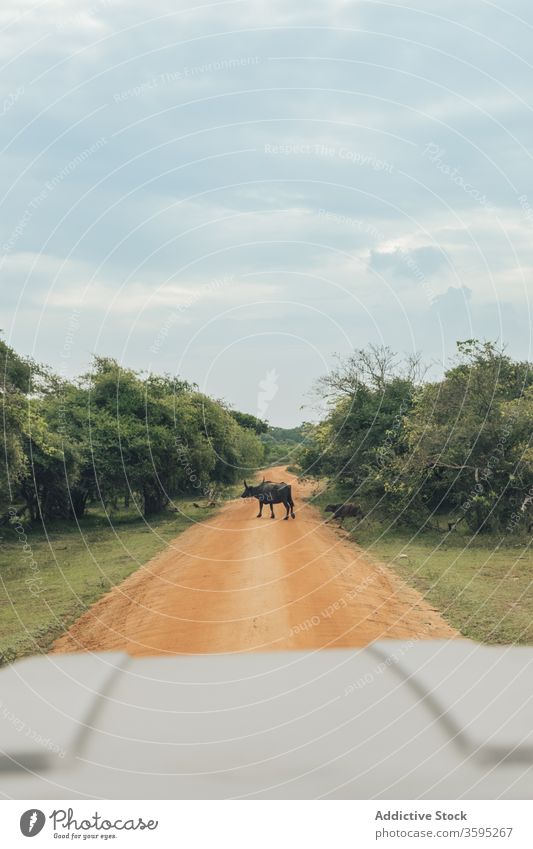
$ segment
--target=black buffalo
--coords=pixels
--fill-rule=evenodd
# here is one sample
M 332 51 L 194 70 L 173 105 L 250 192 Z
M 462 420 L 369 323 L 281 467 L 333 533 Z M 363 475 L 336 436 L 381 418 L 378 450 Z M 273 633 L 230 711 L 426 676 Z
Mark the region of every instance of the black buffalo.
M 264 504 L 270 504 L 271 518 L 275 518 L 273 505 L 282 503 L 286 509 L 286 515 L 283 520 L 289 519 L 289 513 L 295 520 L 294 505 L 292 497 L 291 485 L 284 482 L 276 483 L 263 480 L 261 484 L 255 486 L 247 484 L 244 480 L 244 491 L 241 497 L 246 498 L 255 497 L 259 502 L 259 512 L 256 518 L 261 518 Z
M 340 519 L 339 526 L 342 526 L 344 519 L 348 517 L 353 517 L 361 519 L 364 518 L 364 513 L 358 505 L 353 503 L 346 503 L 344 504 L 330 504 L 325 507 L 325 512 L 332 512 L 333 516 L 328 521 L 332 519 Z

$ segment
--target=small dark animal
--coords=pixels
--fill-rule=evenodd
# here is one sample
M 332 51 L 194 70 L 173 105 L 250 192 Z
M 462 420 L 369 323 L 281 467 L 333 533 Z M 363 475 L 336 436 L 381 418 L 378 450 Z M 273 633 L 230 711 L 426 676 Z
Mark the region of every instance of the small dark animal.
M 255 486 L 249 485 L 244 481 L 244 491 L 240 498 L 246 498 L 255 497 L 259 502 L 259 512 L 256 518 L 261 518 L 264 504 L 269 504 L 271 513 L 270 519 L 275 519 L 273 505 L 282 503 L 286 509 L 286 515 L 283 520 L 289 519 L 289 513 L 295 520 L 294 505 L 292 497 L 291 485 L 284 482 L 276 483 L 263 479 L 262 483 Z
M 332 512 L 333 516 L 326 521 L 330 521 L 333 519 L 339 519 L 340 521 L 339 526 L 342 526 L 344 519 L 348 517 L 353 517 L 363 519 L 365 515 L 359 506 L 353 503 L 347 503 L 343 504 L 330 504 L 325 507 L 325 512 Z

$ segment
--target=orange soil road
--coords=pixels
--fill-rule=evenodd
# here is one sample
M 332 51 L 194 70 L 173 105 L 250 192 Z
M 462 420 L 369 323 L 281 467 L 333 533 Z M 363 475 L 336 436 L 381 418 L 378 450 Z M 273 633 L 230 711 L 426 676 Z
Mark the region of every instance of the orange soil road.
M 381 638 L 444 638 L 457 634 L 423 598 L 385 567 L 372 560 L 363 550 L 344 540 L 338 532 L 324 524 L 317 510 L 299 500 L 304 488 L 283 468 L 269 469 L 268 478 L 292 481 L 297 520 L 282 521 L 283 505 L 276 507 L 276 520 L 272 522 L 266 509 L 261 520 L 256 519 L 257 502 L 239 500 L 228 503 L 218 514 L 180 534 L 169 547 L 95 603 L 52 648 L 57 652 L 84 650 L 124 650 L 133 655 L 176 654 L 361 646 Z

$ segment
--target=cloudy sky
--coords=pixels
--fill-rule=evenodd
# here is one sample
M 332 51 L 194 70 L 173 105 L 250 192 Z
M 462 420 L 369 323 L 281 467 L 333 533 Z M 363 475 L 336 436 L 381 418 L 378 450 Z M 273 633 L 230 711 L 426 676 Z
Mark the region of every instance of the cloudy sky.
M 531 358 L 529 297 L 533 267 L 532 68 L 533 7 L 525 0 L 504 3 L 427 0 L 400 2 L 241 0 L 196 4 L 130 0 L 3 0 L 0 11 L 2 178 L 0 206 L 3 334 L 17 349 L 72 375 L 86 370 L 94 353 L 111 355 L 131 367 L 180 374 L 240 409 L 265 415 L 273 424 L 291 426 L 313 416 L 309 387 L 340 355 L 371 343 L 384 343 L 401 352 L 421 351 L 436 373 L 453 360 L 456 339 L 475 337 L 503 340 L 513 355 Z

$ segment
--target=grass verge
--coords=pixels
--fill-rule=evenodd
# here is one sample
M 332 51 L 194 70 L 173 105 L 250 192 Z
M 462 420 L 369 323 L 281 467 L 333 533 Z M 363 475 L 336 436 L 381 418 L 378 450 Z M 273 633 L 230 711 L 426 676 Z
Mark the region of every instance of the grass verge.
M 208 517 L 216 509 L 194 508 L 191 499 L 175 503 L 180 512 L 164 512 L 145 521 L 132 511 L 119 513 L 109 517 L 98 511 L 92 512 L 77 525 L 73 522 L 60 521 L 49 523 L 45 530 L 38 526 L 26 529 L 26 538 L 17 535 L 13 529 L 2 529 L 0 547 L 0 578 L 2 590 L 0 598 L 0 666 L 25 655 L 45 652 L 51 645 L 89 606 L 165 547 L 170 541 L 194 522 Z
M 407 583 L 418 590 L 431 605 L 441 612 L 444 618 L 466 637 L 480 642 L 494 644 L 533 644 L 533 557 L 530 538 L 516 533 L 505 536 L 489 535 L 473 536 L 464 530 L 451 533 L 395 527 L 383 521 L 364 519 L 360 524 L 349 518 L 344 524 L 350 538 L 392 569 Z M 344 500 L 333 489 L 312 500 L 321 511 L 327 503 Z

